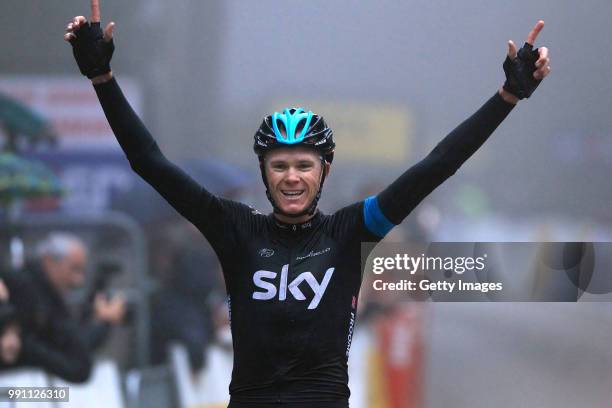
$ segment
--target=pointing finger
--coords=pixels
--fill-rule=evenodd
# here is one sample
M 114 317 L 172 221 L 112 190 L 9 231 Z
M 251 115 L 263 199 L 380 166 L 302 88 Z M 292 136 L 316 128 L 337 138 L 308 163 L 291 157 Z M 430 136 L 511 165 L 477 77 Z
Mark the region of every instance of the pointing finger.
M 115 23 L 113 22 L 109 22 L 111 23 L 108 23 L 104 30 L 104 35 L 103 33 L 104 41 L 109 42 L 111 41 L 113 37 L 113 33 L 115 25 Z
M 527 43 L 533 46 L 539 34 L 542 30 L 544 27 L 545 23 L 543 20 L 539 20 L 535 26 L 529 34 L 527 38 Z
M 516 59 L 518 53 L 517 48 L 513 41 L 510 40 L 508 43 L 508 57 L 512 60 Z
M 99 23 L 100 21 L 100 15 L 99 0 L 91 0 L 91 21 L 94 23 Z

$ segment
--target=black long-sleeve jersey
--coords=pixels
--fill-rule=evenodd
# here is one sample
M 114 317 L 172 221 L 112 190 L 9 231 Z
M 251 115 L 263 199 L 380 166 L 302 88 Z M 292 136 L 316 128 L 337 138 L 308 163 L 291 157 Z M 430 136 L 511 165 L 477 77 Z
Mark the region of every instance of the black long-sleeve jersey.
M 150 184 L 181 214 L 196 226 L 210 242 L 222 265 L 230 307 L 234 354 L 234 364 L 230 388 L 231 406 L 266 406 L 271 405 L 325 407 L 347 406 L 349 397 L 347 363 L 361 279 L 360 243 L 379 241 L 396 224 L 400 223 L 424 197 L 455 172 L 486 140 L 512 109 L 497 93 L 477 112 L 453 131 L 423 160 L 408 170 L 378 195 L 348 206 L 328 216 L 319 212 L 305 224 L 282 224 L 272 215 L 264 215 L 246 205 L 213 195 L 165 158 L 149 133 L 131 108 L 114 79 L 95 88 L 107 118 L 133 169 Z

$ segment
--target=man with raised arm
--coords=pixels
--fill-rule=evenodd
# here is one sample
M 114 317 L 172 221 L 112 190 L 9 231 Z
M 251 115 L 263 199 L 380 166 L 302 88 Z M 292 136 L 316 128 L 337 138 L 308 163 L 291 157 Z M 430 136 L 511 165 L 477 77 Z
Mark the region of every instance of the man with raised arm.
M 427 195 L 448 178 L 481 146 L 521 99 L 529 97 L 551 69 L 547 48 L 532 49 L 545 22 L 539 21 L 529 35 L 526 44 L 520 50 L 510 41 L 504 67 L 506 82 L 481 108 L 444 138 L 427 157 L 411 167 L 395 181 L 377 195 L 347 206 L 331 215 L 324 215 L 316 208 L 324 182 L 329 173 L 335 150 L 332 132 L 322 117 L 300 108 L 289 108 L 265 117 L 254 138 L 254 149 L 259 161 L 262 177 L 273 212 L 266 216 L 243 204 L 215 196 L 166 159 L 145 127 L 125 99 L 109 66 L 113 50 L 113 22 L 101 28 L 98 0 L 92 0 L 91 23 L 83 16 L 75 17 L 66 28 L 65 40 L 71 43 L 79 70 L 91 80 L 107 118 L 133 169 L 150 184 L 180 213 L 197 227 L 212 245 L 222 265 L 229 303 L 234 352 L 234 366 L 230 388 L 230 408 L 273 406 L 332 408 L 347 407 L 349 397 L 347 363 L 361 279 L 360 250 L 361 242 L 378 242 L 394 226 L 400 223 Z

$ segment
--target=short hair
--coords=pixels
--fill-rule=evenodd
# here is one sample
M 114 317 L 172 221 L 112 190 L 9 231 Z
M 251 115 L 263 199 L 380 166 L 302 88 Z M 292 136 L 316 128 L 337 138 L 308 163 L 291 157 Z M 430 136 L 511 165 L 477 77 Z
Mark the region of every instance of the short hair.
M 52 232 L 42 241 L 36 246 L 36 255 L 38 259 L 45 257 L 51 257 L 56 260 L 64 259 L 69 253 L 71 248 L 76 245 L 86 249 L 86 247 L 82 239 L 73 234 L 65 232 Z

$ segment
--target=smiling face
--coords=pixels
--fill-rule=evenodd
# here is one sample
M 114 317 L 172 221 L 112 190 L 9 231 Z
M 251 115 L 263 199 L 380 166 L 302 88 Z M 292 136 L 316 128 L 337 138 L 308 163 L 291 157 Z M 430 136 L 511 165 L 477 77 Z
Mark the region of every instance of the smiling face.
M 298 147 L 271 150 L 265 157 L 264 166 L 270 194 L 278 207 L 286 214 L 298 214 L 306 210 L 313 200 L 318 192 L 323 168 L 320 155 L 311 149 Z M 294 218 L 279 214 L 275 214 L 280 221 L 291 223 L 299 223 L 307 221 L 312 216 L 307 214 Z M 329 163 L 325 163 L 326 175 L 329 171 Z

